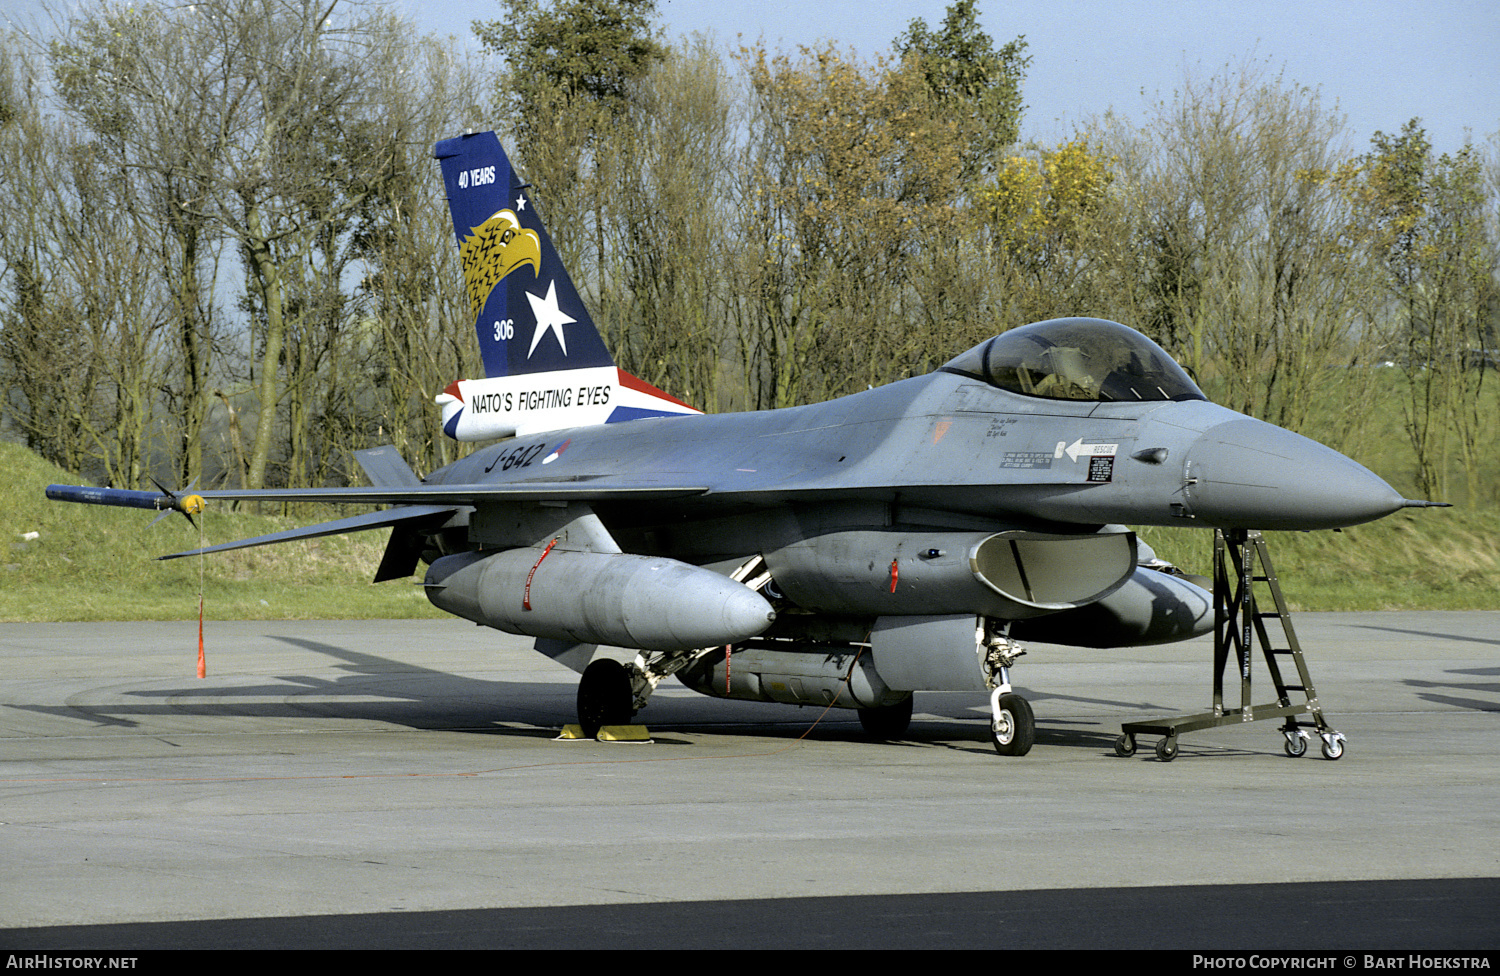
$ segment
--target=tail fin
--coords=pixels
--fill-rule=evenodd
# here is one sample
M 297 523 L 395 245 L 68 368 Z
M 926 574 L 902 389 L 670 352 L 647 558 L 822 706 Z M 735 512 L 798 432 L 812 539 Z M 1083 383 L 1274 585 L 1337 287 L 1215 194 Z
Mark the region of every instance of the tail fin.
M 434 154 L 440 162 L 485 371 L 486 379 L 455 381 L 436 400 L 442 408 L 444 432 L 458 440 L 483 440 L 597 424 L 699 412 L 616 367 L 539 217 L 528 187 L 517 177 L 494 132 L 467 134 L 437 143 Z
M 434 154 L 440 161 L 486 375 L 492 377 L 615 365 L 558 256 L 525 185 L 515 174 L 494 132 L 482 132 L 438 142 Z

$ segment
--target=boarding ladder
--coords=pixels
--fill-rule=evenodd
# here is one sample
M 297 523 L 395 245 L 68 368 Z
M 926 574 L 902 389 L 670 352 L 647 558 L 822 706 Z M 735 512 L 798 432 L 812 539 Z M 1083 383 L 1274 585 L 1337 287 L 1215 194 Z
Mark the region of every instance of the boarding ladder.
M 1162 735 L 1155 748 L 1158 759 L 1169 762 L 1177 756 L 1180 733 L 1284 717 L 1282 728 L 1287 756 L 1302 757 L 1313 734 L 1321 737 L 1323 755 L 1330 760 L 1342 756 L 1345 737 L 1329 726 L 1321 707 L 1262 533 L 1257 530 L 1214 530 L 1214 644 L 1213 706 L 1211 712 L 1143 722 L 1125 723 L 1115 745 L 1118 756 L 1134 755 L 1136 734 Z M 1277 694 L 1276 703 L 1252 704 L 1251 664 L 1254 644 L 1258 643 Z M 1240 670 L 1240 707 L 1226 709 L 1224 702 L 1224 674 L 1231 652 Z M 1274 611 L 1259 611 L 1256 596 L 1257 583 L 1268 589 Z M 1288 685 L 1282 676 L 1282 661 L 1289 656 L 1296 669 L 1298 683 Z M 1285 646 L 1274 646 L 1266 622 L 1279 622 Z M 1294 704 L 1290 696 L 1298 694 L 1302 701 Z

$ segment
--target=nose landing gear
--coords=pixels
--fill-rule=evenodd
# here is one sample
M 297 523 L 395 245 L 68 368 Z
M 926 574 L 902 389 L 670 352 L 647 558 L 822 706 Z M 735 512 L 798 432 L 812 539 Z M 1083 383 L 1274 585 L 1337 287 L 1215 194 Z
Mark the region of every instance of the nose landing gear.
M 991 633 L 986 643 L 986 665 L 989 671 L 989 683 L 992 687 L 990 702 L 992 716 L 991 727 L 991 740 L 997 752 L 1005 756 L 1024 756 L 1029 752 L 1035 742 L 1035 723 L 1032 708 L 1026 699 L 1013 692 L 1009 678 L 1009 670 L 1016 660 L 1027 652 L 1002 633 Z

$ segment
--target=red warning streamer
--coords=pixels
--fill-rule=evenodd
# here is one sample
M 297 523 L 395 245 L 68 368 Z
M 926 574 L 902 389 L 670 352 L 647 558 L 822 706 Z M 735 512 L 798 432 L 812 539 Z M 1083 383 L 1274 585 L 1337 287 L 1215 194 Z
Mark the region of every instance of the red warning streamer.
M 528 574 L 524 589 L 523 600 L 523 611 L 531 611 L 530 594 L 532 579 L 537 569 L 561 537 L 556 537 L 549 543 Z
M 200 543 L 199 548 L 200 588 L 198 614 L 198 645 L 197 678 L 202 679 L 206 678 L 206 663 L 204 643 L 204 556 L 201 550 L 205 548 L 204 526 L 207 520 L 202 511 L 202 500 L 196 496 L 189 496 L 197 500 L 199 514 L 202 521 L 199 526 Z

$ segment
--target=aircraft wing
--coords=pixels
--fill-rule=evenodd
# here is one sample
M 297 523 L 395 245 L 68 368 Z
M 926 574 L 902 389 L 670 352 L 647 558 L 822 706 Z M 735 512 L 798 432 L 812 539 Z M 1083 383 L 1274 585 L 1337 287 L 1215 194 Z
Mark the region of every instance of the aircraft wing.
M 502 485 L 480 484 L 442 485 L 415 484 L 366 487 L 297 489 L 225 489 L 178 495 L 51 484 L 46 495 L 55 500 L 198 513 L 206 500 L 388 505 L 392 508 L 162 556 L 171 559 L 388 527 L 400 530 L 436 527 L 463 509 L 494 502 L 576 502 L 646 500 L 655 501 L 702 495 L 709 489 L 702 486 L 624 486 L 583 481 L 545 481 Z M 376 581 L 387 578 L 384 563 Z
M 442 521 L 456 512 L 457 508 L 438 505 L 408 505 L 388 510 L 373 512 L 211 546 L 160 556 L 163 560 L 232 550 L 393 526 L 409 522 Z
M 610 483 L 593 484 L 590 480 L 565 480 L 513 482 L 506 484 L 421 484 L 408 486 L 290 489 L 228 489 L 196 492 L 204 500 L 246 500 L 286 503 L 317 502 L 339 504 L 471 506 L 487 502 L 538 501 L 662 500 L 700 495 L 710 491 L 706 485 L 622 485 Z M 99 504 L 111 504 L 107 501 L 94 501 Z

